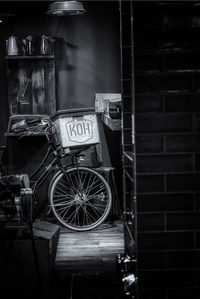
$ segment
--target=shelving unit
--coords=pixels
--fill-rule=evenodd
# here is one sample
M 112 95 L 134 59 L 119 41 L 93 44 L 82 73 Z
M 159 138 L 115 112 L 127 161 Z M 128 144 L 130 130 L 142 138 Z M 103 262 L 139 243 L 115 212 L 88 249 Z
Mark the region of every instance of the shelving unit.
M 122 138 L 121 142 L 122 148 L 123 186 L 124 235 L 125 243 L 125 248 L 124 257 L 121 258 L 121 264 L 123 264 L 124 282 L 125 280 L 124 289 L 125 293 L 128 298 L 138 298 L 138 284 L 137 261 L 137 221 L 136 198 L 136 168 L 135 145 L 135 128 L 134 121 L 135 117 L 134 100 L 134 71 L 133 48 L 133 20 L 132 1 L 120 1 L 120 28 L 121 72 L 121 82 L 122 104 Z M 125 281 L 131 278 L 129 285 Z
M 10 116 L 17 115 L 22 115 L 30 114 L 34 115 L 41 114 L 45 114 L 50 115 L 56 112 L 56 102 L 55 79 L 55 62 L 54 55 L 42 55 L 34 56 L 30 55 L 28 56 L 6 56 L 7 67 L 8 89 L 8 99 L 10 111 Z
M 21 171 L 28 174 L 32 173 L 31 168 L 38 164 L 38 159 L 42 159 L 47 147 L 45 134 L 40 129 L 33 131 L 35 130 L 26 129 L 26 125 L 22 121 L 36 123 L 42 118 L 47 117 L 56 112 L 56 93 L 55 70 L 55 57 L 53 51 L 51 55 L 10 55 L 5 57 L 7 72 L 8 103 L 9 107 L 9 118 L 7 132 L 5 133 L 7 145 L 8 172 L 13 173 Z M 20 122 L 22 122 L 22 126 L 25 130 L 20 131 Z M 18 163 L 19 160 L 24 161 L 19 167 Z M 14 127 L 18 129 L 13 130 Z

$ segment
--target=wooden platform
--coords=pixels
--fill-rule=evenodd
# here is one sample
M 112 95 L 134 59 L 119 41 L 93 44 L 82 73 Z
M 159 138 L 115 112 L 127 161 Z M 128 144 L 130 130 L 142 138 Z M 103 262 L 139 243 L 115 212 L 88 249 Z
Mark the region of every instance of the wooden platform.
M 107 222 L 101 225 L 97 228 L 93 230 L 86 232 L 75 232 L 66 228 L 62 227 L 61 230 L 58 245 L 56 258 L 55 265 L 55 270 L 59 271 L 63 270 L 64 272 L 73 273 L 98 273 L 113 272 L 116 266 L 117 255 L 124 253 L 124 244 L 123 225 L 122 221 L 118 220 L 119 221 L 113 221 Z

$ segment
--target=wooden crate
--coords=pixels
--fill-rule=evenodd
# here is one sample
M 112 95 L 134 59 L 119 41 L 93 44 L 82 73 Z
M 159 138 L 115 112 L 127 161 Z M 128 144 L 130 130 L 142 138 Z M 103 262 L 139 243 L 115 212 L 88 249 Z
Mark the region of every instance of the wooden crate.
M 72 148 L 81 146 L 99 144 L 99 134 L 97 118 L 96 114 L 90 109 L 73 109 L 71 110 L 62 110 L 57 112 L 52 118 L 56 127 L 61 142 L 61 146 L 65 148 Z
M 26 235 L 23 231 L 14 231 L 12 230 L 0 231 L 0 259 L 1 289 L 1 293 L 8 297 L 14 295 L 16 296 L 25 295 L 29 298 L 33 295 L 45 295 L 50 293 L 54 265 L 60 229 L 58 225 L 53 224 L 43 221 L 38 220 L 34 224 L 35 250 L 36 248 L 37 259 L 39 268 L 37 270 L 37 264 L 35 258 L 33 244 L 30 235 Z

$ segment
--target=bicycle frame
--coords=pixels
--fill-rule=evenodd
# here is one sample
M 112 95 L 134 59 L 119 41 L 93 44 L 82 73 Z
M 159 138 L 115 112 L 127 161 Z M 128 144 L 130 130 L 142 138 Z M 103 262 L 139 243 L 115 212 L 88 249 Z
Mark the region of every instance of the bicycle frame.
M 79 172 L 79 165 L 77 159 L 79 153 L 86 149 L 87 148 L 82 149 L 78 149 L 75 154 L 68 153 L 66 156 L 62 157 L 59 156 L 59 152 L 52 149 L 51 143 L 47 150 L 47 152 L 45 156 L 40 164 L 37 168 L 31 175 L 30 177 L 31 187 L 33 191 L 33 202 L 34 200 L 35 202 L 37 193 L 40 187 L 43 183 L 48 177 L 55 169 L 57 167 L 58 167 L 58 171 L 62 171 L 66 178 L 66 180 L 71 181 L 71 179 L 68 175 L 66 171 L 66 169 L 68 169 L 75 166 L 74 165 L 73 161 L 75 155 L 76 158 L 76 166 L 78 174 Z M 61 159 L 67 156 L 67 155 L 71 157 L 72 161 L 72 163 L 71 164 L 63 165 L 61 160 L 63 160 Z M 52 160 L 47 166 L 45 169 L 45 164 L 48 159 L 51 155 L 53 155 Z M 34 177 L 39 173 L 43 166 L 44 169 L 36 180 L 34 182 Z
M 66 171 L 66 169 L 68 169 L 72 167 L 74 167 L 74 156 L 76 159 L 76 163 L 75 163 L 77 170 L 78 174 L 79 173 L 78 168 L 79 167 L 77 159 L 78 155 L 83 151 L 90 147 L 91 146 L 86 146 L 75 150 L 74 149 L 75 153 L 71 152 L 70 151 L 65 154 L 61 153 L 62 150 L 63 152 L 63 148 L 56 145 L 52 137 L 54 135 L 56 135 L 56 131 L 52 133 L 52 131 L 50 134 L 50 130 L 52 130 L 52 123 L 48 118 L 48 127 L 44 130 L 45 136 L 47 139 L 49 145 L 46 153 L 40 164 L 29 177 L 30 181 L 30 183 L 33 193 L 33 202 L 37 203 L 36 197 L 40 187 L 43 183 L 48 177 L 56 168 L 57 166 L 58 170 L 58 171 L 62 171 L 64 174 L 66 178 L 66 180 L 70 181 L 71 179 L 68 175 Z M 67 165 L 63 165 L 62 160 L 65 156 L 70 156 L 72 161 L 72 163 Z M 7 174 L 3 165 L 0 158 L 0 171 L 3 175 L 7 175 Z M 52 154 L 52 158 L 50 162 L 45 168 L 45 164 L 50 157 Z M 34 179 L 40 171 L 41 171 L 41 173 L 37 179 Z M 7 148 L 2 146 L 1 151 L 3 151 Z
M 112 196 L 110 188 L 103 176 L 93 169 L 79 165 L 78 159 L 81 155 L 79 154 L 93 145 L 86 145 L 73 149 L 63 148 L 59 142 L 56 129 L 50 120 L 45 122 L 44 120 L 42 128 L 40 127 L 45 134 L 49 145 L 46 153 L 40 164 L 29 177 L 30 183 L 32 190 L 32 198 L 34 217 L 38 213 L 36 205 L 38 204 L 40 199 L 38 193 L 39 189 L 50 174 L 55 171 L 55 173 L 51 179 L 48 192 L 48 203 L 54 215 L 60 223 L 69 228 L 74 230 L 81 231 L 88 230 L 94 228 L 103 222 L 108 215 L 111 208 L 112 200 Z M 71 159 L 71 163 L 67 161 L 67 163 L 63 161 L 67 156 Z M 31 126 L 30 132 L 31 134 L 33 128 Z
M 57 157 L 54 157 L 53 159 L 48 165 L 42 172 L 36 180 L 34 180 L 34 178 L 39 172 L 42 168 L 43 167 L 45 167 L 45 163 L 48 159 L 52 153 L 52 151 L 50 147 L 49 146 L 46 154 L 40 165 L 38 167 L 30 177 L 30 181 L 31 187 L 33 191 L 33 199 L 35 200 L 36 195 L 39 189 L 39 188 L 42 184 L 47 178 L 50 174 L 55 168 L 55 167 L 58 163 L 57 162 Z

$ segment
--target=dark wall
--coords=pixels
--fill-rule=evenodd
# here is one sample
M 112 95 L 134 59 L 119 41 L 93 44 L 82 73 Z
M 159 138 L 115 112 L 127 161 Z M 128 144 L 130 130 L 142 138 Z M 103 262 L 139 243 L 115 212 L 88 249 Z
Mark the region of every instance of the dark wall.
M 199 78 L 200 62 L 200 13 L 198 0 L 192 3 L 186 1 L 146 2 L 139 3 L 135 1 L 134 9 L 135 81 L 137 172 L 138 232 L 139 272 L 139 280 L 140 298 L 145 299 L 157 298 L 161 299 L 184 298 L 200 298 L 199 269 L 200 246 L 199 239 L 200 217 L 199 211 L 200 185 L 199 160 L 200 142 L 199 120 L 200 106 L 200 83 Z

